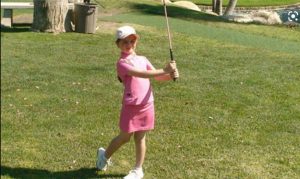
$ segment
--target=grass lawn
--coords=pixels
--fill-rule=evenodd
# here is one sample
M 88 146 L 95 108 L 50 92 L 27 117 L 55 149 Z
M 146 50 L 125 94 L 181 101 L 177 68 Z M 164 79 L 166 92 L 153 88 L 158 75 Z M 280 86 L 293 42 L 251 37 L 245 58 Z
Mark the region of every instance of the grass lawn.
M 170 23 L 173 36 L 174 53 L 181 75 L 179 81 L 163 83 L 152 81 L 155 95 L 156 113 L 156 129 L 148 134 L 147 153 L 144 166 L 145 179 L 166 178 L 300 178 L 300 154 L 299 150 L 300 130 L 300 92 L 299 60 L 300 52 L 300 29 L 281 26 L 268 26 L 252 24 L 246 25 L 225 22 L 218 18 L 170 6 Z M 27 26 L 1 31 L 1 178 L 120 178 L 128 172 L 134 163 L 134 143 L 130 142 L 113 156 L 113 166 L 106 172 L 95 172 L 96 151 L 99 146 L 106 146 L 118 132 L 118 120 L 123 88 L 116 78 L 115 65 L 119 52 L 114 43 L 114 30 L 125 23 L 134 26 L 141 37 L 136 53 L 144 55 L 158 68 L 162 67 L 169 58 L 166 29 L 161 7 L 151 1 L 133 2 L 104 1 L 106 9 L 117 13 L 99 19 L 99 29 L 96 34 L 63 33 L 58 35 L 29 32 Z M 119 6 L 127 4 L 122 11 L 127 13 L 118 13 Z
M 237 6 L 266 6 L 281 5 L 285 5 L 299 3 L 299 0 L 238 0 Z M 195 3 L 198 4 L 210 5 L 212 2 L 212 0 L 187 0 Z M 0 0 L 3 2 L 33 2 L 33 0 Z M 105 0 L 92 0 L 92 2 L 103 2 L 107 0 Z M 223 4 L 226 5 L 227 5 L 229 1 L 227 0 L 223 0 Z M 170 0 L 173 1 L 182 1 L 180 0 Z M 156 0 L 151 0 L 154 1 Z M 115 1 L 110 1 L 113 2 Z
M 238 0 L 237 6 L 244 6 L 248 7 L 255 6 L 253 7 L 260 6 L 268 6 L 285 5 L 299 3 L 299 0 Z M 134 3 L 134 4 L 140 2 L 136 0 L 119 1 L 111 0 L 113 1 L 101 0 L 92 0 L 91 2 L 101 4 L 100 11 L 110 11 L 112 7 L 114 10 L 117 6 L 119 11 L 123 9 L 129 10 L 128 9 L 128 5 Z M 21 15 L 25 13 L 29 14 L 33 14 L 33 9 L 15 9 L 14 12 L 14 16 L 16 16 Z M 204 5 L 211 5 L 212 1 L 210 0 L 188 0 L 194 2 L 195 4 Z M 33 0 L 3 0 L 0 2 L 33 2 Z M 158 3 L 154 1 L 159 1 L 157 0 L 143 0 L 142 2 L 148 1 L 146 2 L 149 4 L 156 4 Z M 228 4 L 228 0 L 223 0 L 223 6 L 225 6 Z M 3 13 L 3 12 L 1 8 L 1 17 Z M 178 0 L 172 0 L 175 1 L 180 1 Z

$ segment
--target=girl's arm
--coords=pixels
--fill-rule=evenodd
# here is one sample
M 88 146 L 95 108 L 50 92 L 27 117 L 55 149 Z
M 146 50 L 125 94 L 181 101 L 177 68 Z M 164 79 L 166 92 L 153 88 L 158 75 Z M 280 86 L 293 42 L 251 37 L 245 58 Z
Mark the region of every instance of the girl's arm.
M 163 69 L 159 69 L 145 70 L 141 70 L 133 68 L 128 71 L 128 75 L 142 78 L 149 78 L 153 77 L 157 78 L 156 77 L 168 75 L 168 72 Z
M 154 67 L 150 70 L 141 70 L 134 68 L 129 69 L 128 71 L 128 75 L 133 76 L 134 76 L 142 78 L 149 78 L 153 77 L 157 80 L 167 80 L 171 79 L 170 74 L 176 70 L 176 64 L 175 62 L 171 62 L 167 64 L 165 68 L 161 69 L 155 69 Z
M 160 81 L 166 81 L 175 79 L 179 78 L 179 73 L 177 68 L 176 67 L 175 71 L 165 75 L 162 75 L 155 77 L 155 80 Z
M 170 73 L 167 74 L 154 77 L 155 80 L 160 81 L 167 81 L 172 79 Z

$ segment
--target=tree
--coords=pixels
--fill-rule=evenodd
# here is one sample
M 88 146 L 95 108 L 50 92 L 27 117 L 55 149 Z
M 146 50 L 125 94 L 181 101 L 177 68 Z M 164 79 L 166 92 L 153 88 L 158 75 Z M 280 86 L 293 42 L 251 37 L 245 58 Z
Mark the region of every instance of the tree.
M 223 14 L 222 13 L 222 0 L 212 0 L 212 11 L 218 14 L 219 15 Z
M 217 10 L 216 8 L 216 12 L 218 15 L 222 15 L 222 0 L 217 0 L 216 4 Z
M 215 12 L 216 10 L 216 0 L 212 0 L 212 12 Z
M 225 11 L 224 16 L 231 15 L 233 12 L 237 3 L 237 0 L 229 0 L 229 2 Z
M 34 15 L 32 29 L 36 31 L 47 32 L 52 32 L 56 33 L 65 32 L 67 24 L 66 23 L 66 16 L 68 12 L 68 0 L 34 0 Z

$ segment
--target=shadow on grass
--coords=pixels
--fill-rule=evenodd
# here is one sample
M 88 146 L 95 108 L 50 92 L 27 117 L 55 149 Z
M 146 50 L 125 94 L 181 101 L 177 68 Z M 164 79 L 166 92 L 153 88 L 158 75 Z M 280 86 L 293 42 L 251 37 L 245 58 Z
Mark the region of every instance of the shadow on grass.
M 1 32 L 8 32 L 12 33 L 27 32 L 31 32 L 31 27 L 29 26 L 23 26 L 23 24 L 21 25 L 14 25 L 14 26 L 10 28 L 11 27 L 6 27 L 1 25 Z
M 167 6 L 167 9 L 168 17 L 172 17 L 181 19 L 196 20 L 208 21 L 215 22 L 230 22 L 220 17 L 208 14 L 201 12 L 196 11 L 178 7 L 174 6 Z M 164 9 L 163 5 L 154 5 L 144 4 L 132 3 L 131 6 L 132 9 L 134 9 L 139 12 L 146 14 L 156 15 L 160 15 L 164 16 Z
M 96 169 L 94 168 L 82 168 L 77 170 L 63 171 L 53 172 L 46 170 L 40 169 L 20 168 L 14 168 L 6 166 L 1 166 L 1 178 L 4 176 L 8 176 L 14 178 L 34 179 L 51 178 L 56 178 L 67 179 L 71 178 L 73 179 L 78 178 L 82 179 L 95 178 L 121 178 L 125 176 L 126 175 L 120 174 L 97 174 Z

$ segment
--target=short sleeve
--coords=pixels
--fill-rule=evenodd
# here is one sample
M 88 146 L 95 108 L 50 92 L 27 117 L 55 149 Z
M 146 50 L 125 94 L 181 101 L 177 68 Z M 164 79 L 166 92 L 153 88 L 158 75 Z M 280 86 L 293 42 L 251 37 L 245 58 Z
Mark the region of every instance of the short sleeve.
M 127 75 L 129 70 L 133 68 L 134 68 L 134 67 L 127 63 L 123 61 L 119 61 L 117 64 L 117 72 L 119 76 L 119 77 L 124 78 L 125 75 Z

